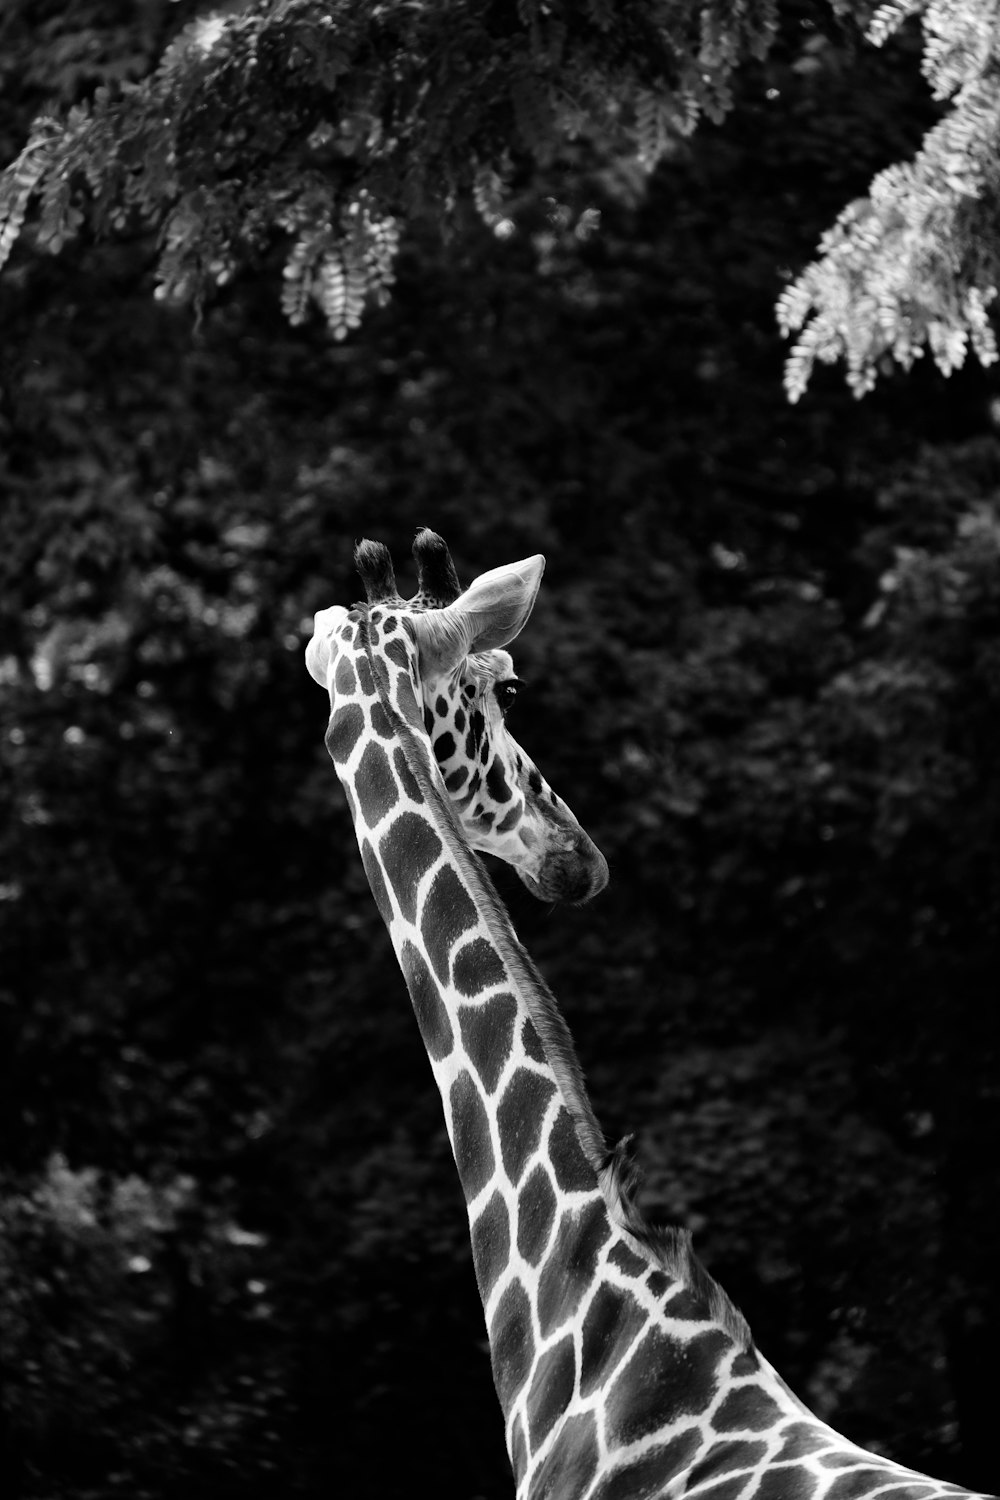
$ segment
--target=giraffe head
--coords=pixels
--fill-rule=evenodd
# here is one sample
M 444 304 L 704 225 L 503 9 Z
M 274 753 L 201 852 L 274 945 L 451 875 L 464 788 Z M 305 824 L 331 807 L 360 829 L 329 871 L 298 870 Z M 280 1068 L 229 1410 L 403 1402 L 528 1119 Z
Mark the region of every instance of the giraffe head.
M 523 629 L 534 603 L 545 563 L 541 555 L 488 571 L 462 593 L 446 544 L 434 533 L 422 528 L 413 546 L 419 592 L 407 601 L 398 595 L 390 555 L 383 545 L 362 540 L 354 557 L 368 601 L 349 610 L 339 605 L 317 612 L 306 656 L 308 671 L 331 695 L 331 716 L 326 743 L 336 763 L 342 763 L 368 731 L 387 749 L 400 722 L 423 742 L 470 848 L 494 854 L 514 868 L 528 889 L 542 900 L 584 901 L 602 889 L 609 875 L 603 856 L 507 729 L 506 718 L 519 686 L 506 646 Z M 405 782 L 405 763 L 395 756 L 391 763 Z

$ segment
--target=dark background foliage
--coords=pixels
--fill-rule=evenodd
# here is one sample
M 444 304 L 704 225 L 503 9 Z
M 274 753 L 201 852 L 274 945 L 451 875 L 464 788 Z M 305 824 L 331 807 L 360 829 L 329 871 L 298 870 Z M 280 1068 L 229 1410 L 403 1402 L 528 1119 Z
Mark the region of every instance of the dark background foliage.
M 564 1007 L 610 1136 L 638 1129 L 650 1208 L 693 1226 L 702 1255 L 746 1311 L 762 1349 L 819 1413 L 865 1444 L 965 1483 L 992 1488 L 996 1385 L 985 1361 L 998 1340 L 1000 1042 L 996 993 L 1000 707 L 1000 448 L 994 378 L 895 377 L 859 406 L 829 374 L 795 411 L 783 403 L 773 301 L 839 207 L 917 140 L 930 111 L 910 53 L 865 51 L 823 11 L 793 6 L 772 59 L 742 72 L 733 113 L 674 150 L 645 190 L 621 162 L 588 151 L 526 184 L 517 228 L 497 236 L 471 215 L 443 242 L 432 222 L 409 229 L 393 300 L 345 344 L 282 321 L 272 269 L 238 277 L 198 324 L 150 298 L 155 246 L 144 238 L 85 244 L 56 260 L 18 249 L 0 284 L 2 570 L 0 913 L 0 1487 L 32 1497 L 304 1496 L 505 1496 L 511 1491 L 461 1207 L 436 1095 L 322 742 L 326 705 L 301 664 L 314 609 L 354 598 L 353 539 L 377 535 L 402 558 L 419 523 L 446 535 L 463 577 L 536 549 L 548 554 L 547 580 L 516 660 L 527 683 L 513 728 L 608 853 L 613 883 L 590 909 L 546 912 L 499 868 L 499 888 Z M 46 99 L 69 103 L 109 78 L 140 77 L 194 4 L 80 4 L 12 8 L 2 30 L 0 140 L 9 159 Z

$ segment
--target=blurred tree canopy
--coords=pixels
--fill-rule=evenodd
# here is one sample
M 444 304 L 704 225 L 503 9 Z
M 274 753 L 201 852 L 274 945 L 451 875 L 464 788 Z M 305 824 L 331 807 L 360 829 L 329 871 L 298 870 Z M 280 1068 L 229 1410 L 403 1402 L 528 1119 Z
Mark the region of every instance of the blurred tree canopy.
M 418 523 L 445 534 L 463 575 L 542 549 L 547 579 L 516 658 L 527 683 L 513 728 L 608 853 L 613 883 L 588 910 L 544 912 L 499 868 L 496 881 L 569 1016 L 608 1135 L 640 1130 L 650 1208 L 692 1225 L 705 1258 L 747 1312 L 762 1349 L 821 1414 L 862 1442 L 966 1484 L 994 1488 L 995 1385 L 983 1376 L 1000 1333 L 1000 1037 L 996 987 L 1000 868 L 1000 393 L 986 370 L 892 372 L 860 406 L 826 370 L 794 410 L 785 401 L 774 301 L 801 274 L 824 227 L 947 119 L 928 97 L 913 27 L 876 50 L 821 4 L 784 8 L 765 54 L 736 67 L 765 22 L 754 9 L 692 88 L 720 117 L 685 135 L 671 120 L 638 150 L 642 89 L 682 113 L 681 61 L 708 43 L 684 7 L 344 6 L 357 22 L 311 52 L 303 39 L 329 5 L 232 8 L 220 29 L 194 0 L 8 4 L 0 21 L 0 152 L 22 191 L 25 140 L 45 141 L 37 214 L 0 280 L 0 972 L 0 1486 L 29 1497 L 317 1496 L 507 1496 L 510 1486 L 459 1195 L 435 1092 L 322 741 L 326 705 L 301 664 L 314 609 L 354 598 L 353 539 L 379 535 L 401 558 Z M 512 96 L 515 60 L 543 94 L 591 57 L 606 110 L 541 151 Z M 392 301 L 337 322 L 322 266 L 394 219 Z M 470 27 L 490 38 L 469 55 L 496 70 L 445 117 L 434 79 L 452 87 Z M 381 75 L 396 141 L 343 131 Z M 322 303 L 328 318 L 289 322 L 274 291 L 292 254 L 290 284 Z M 244 64 L 267 34 L 260 92 L 246 106 Z M 307 179 L 330 232 L 293 260 L 309 233 Z M 689 49 L 652 47 L 665 13 Z M 412 170 L 412 212 L 383 185 Z M 200 323 L 174 301 L 178 291 L 204 304 Z M 308 144 L 324 111 L 335 134 Z

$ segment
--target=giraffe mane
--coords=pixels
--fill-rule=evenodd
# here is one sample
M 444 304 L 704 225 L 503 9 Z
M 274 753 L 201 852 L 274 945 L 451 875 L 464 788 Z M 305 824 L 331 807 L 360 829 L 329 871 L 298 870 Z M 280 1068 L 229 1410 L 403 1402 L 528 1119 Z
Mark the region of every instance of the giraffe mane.
M 694 1251 L 691 1232 L 685 1228 L 649 1220 L 637 1202 L 643 1173 L 634 1159 L 635 1135 L 630 1134 L 621 1139 L 606 1155 L 598 1171 L 599 1180 L 613 1218 L 637 1246 L 647 1251 L 657 1264 L 686 1283 L 697 1297 L 707 1305 L 711 1316 L 723 1326 L 745 1352 L 753 1348 L 753 1338 L 745 1318 Z
M 436 764 L 426 756 L 415 728 L 398 711 L 388 695 L 386 668 L 376 663 L 369 639 L 367 610 L 360 606 L 359 633 L 383 707 L 398 735 L 406 762 L 428 804 L 440 817 L 439 831 L 449 852 L 468 883 L 513 983 L 524 999 L 575 1126 L 582 1150 L 594 1169 L 611 1219 L 628 1237 L 634 1249 L 646 1255 L 654 1265 L 683 1282 L 744 1351 L 754 1346 L 746 1320 L 694 1252 L 690 1230 L 649 1221 L 640 1207 L 636 1195 L 642 1177 L 633 1155 L 634 1136 L 627 1136 L 609 1151 L 591 1104 L 570 1030 L 548 985 L 519 939 L 483 864 L 465 842 L 455 810 L 442 785 Z

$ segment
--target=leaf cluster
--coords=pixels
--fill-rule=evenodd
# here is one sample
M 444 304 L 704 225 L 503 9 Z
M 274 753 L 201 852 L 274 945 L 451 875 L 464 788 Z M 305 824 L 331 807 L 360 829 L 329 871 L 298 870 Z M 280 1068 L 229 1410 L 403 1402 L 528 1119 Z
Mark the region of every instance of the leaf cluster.
M 0 265 L 7 258 L 35 204 L 34 244 L 57 252 L 86 225 L 96 235 L 155 230 L 159 241 L 157 296 L 198 304 L 277 243 L 285 243 L 283 307 L 295 322 L 315 303 L 338 339 L 358 324 L 366 299 L 381 301 L 391 283 L 400 224 L 428 214 L 446 222 L 462 199 L 495 216 L 497 196 L 516 184 L 530 163 L 546 166 L 582 141 L 599 141 L 603 152 L 633 154 L 648 172 L 702 114 L 718 121 L 731 103 L 731 73 L 744 54 L 764 55 L 778 25 L 774 0 L 750 6 L 641 3 L 623 9 L 603 4 L 473 3 L 449 6 L 348 0 L 257 0 L 252 4 L 196 19 L 177 35 L 146 79 L 104 84 L 64 115 L 40 115 L 19 155 L 0 179 Z
M 960 0 L 930 6 L 921 0 L 880 6 L 869 26 L 868 38 L 881 47 L 910 17 L 920 15 L 923 31 L 923 68 L 935 99 L 951 105 L 929 131 L 913 160 L 887 166 L 874 177 L 866 197 L 850 203 L 820 240 L 818 257 L 781 296 L 776 312 L 784 334 L 799 334 L 786 368 L 786 387 L 793 402 L 804 393 L 815 363 L 845 359 L 849 386 L 857 397 L 872 389 L 878 376 L 895 362 L 908 370 L 927 350 L 945 375 L 961 367 L 970 351 L 986 367 L 997 361 L 997 343 L 988 314 L 1000 284 L 1000 244 L 997 237 L 1000 147 L 1000 86 L 997 73 L 998 37 L 994 7 L 985 0 Z

